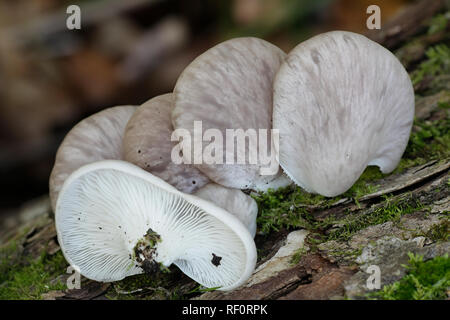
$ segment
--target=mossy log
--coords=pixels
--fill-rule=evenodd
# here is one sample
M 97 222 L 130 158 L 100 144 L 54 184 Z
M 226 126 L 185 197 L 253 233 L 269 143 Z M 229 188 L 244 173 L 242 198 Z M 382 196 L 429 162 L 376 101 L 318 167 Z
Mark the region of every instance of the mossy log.
M 0 299 L 293 299 L 396 298 L 395 292 L 402 284 L 409 271 L 402 266 L 410 260 L 419 271 L 421 263 L 438 259 L 434 265 L 447 264 L 450 245 L 448 239 L 450 196 L 450 145 L 449 122 L 450 91 L 449 10 L 444 1 L 432 1 L 433 5 L 422 7 L 427 1 L 422 1 L 377 32 L 371 32 L 368 36 L 393 50 L 409 71 L 416 90 L 416 120 L 408 147 L 398 169 L 393 174 L 384 175 L 370 167 L 350 191 L 339 197 L 331 199 L 309 194 L 296 187 L 291 186 L 280 191 L 254 195 L 259 205 L 258 232 L 255 239 L 258 250 L 257 269 L 246 284 L 231 292 L 210 291 L 201 287 L 174 267 L 156 278 L 146 275 L 134 276 L 115 283 L 101 283 L 81 278 L 80 289 L 67 289 L 73 273 L 67 272 L 68 265 L 60 251 L 48 198 L 44 197 L 30 204 L 16 217 L 3 222 L 2 230 L 6 230 L 0 237 Z M 377 296 L 366 286 L 368 265 L 378 265 L 381 271 L 381 294 Z M 447 298 L 447 287 L 425 291 L 432 298 Z M 450 287 L 447 271 L 442 282 Z

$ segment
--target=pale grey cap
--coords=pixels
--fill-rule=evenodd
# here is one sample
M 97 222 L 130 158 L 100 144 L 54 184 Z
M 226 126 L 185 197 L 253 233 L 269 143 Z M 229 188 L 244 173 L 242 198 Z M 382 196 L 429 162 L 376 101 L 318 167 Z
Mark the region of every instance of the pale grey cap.
M 194 195 L 203 199 L 214 203 L 234 215 L 246 226 L 253 238 L 256 233 L 256 220 L 258 212 L 258 207 L 256 201 L 251 197 L 238 189 L 228 188 L 214 183 L 210 183 L 195 192 Z
M 228 150 L 235 164 L 226 164 L 226 129 L 255 130 L 257 135 L 259 129 L 267 129 L 267 154 L 275 160 L 275 155 L 272 151 L 272 139 L 271 135 L 273 102 L 272 100 L 273 82 L 274 77 L 286 55 L 282 50 L 266 41 L 261 39 L 249 38 L 237 38 L 223 42 L 208 50 L 197 58 L 183 71 L 176 84 L 174 91 L 174 99 L 175 107 L 172 114 L 172 118 L 174 129 L 183 129 L 188 130 L 193 138 L 192 145 L 202 144 L 204 150 L 211 142 L 202 142 L 202 136 L 194 136 L 194 121 L 201 121 L 203 133 L 209 129 L 216 129 L 223 135 L 223 164 L 211 163 L 194 164 L 213 181 L 224 186 L 241 189 L 254 189 L 258 190 L 266 186 L 280 174 L 280 169 L 276 173 L 262 175 L 260 169 L 267 166 L 262 164 L 260 157 L 254 165 L 249 162 L 249 146 L 247 142 L 245 151 L 246 161 L 242 164 L 236 164 L 237 152 Z M 187 151 L 186 142 L 182 142 L 183 149 Z M 184 153 L 184 157 L 191 158 L 192 154 Z M 260 148 L 256 146 L 251 149 L 255 151 Z M 279 168 L 278 161 L 275 169 Z
M 123 159 L 122 145 L 122 141 L 126 124 L 136 109 L 136 106 L 117 106 L 103 110 L 84 119 L 74 126 L 67 134 L 58 149 L 54 165 L 49 180 L 49 192 L 51 201 L 52 209 L 55 210 L 55 206 L 59 192 L 64 182 L 71 173 L 80 167 L 86 164 L 101 160 L 114 159 Z
M 172 98 L 172 93 L 156 96 L 138 107 L 136 111 L 130 119 L 126 127 L 123 141 L 124 155 L 124 159 L 148 171 L 164 180 L 182 192 L 191 193 L 205 185 L 209 182 L 208 178 L 192 165 L 182 163 L 178 164 L 172 161 L 171 154 L 177 142 L 171 141 L 171 137 L 173 130 L 171 119 L 171 115 L 173 107 Z
M 294 182 L 308 191 L 332 197 L 341 194 L 350 188 L 368 165 L 377 165 L 384 174 L 393 171 L 399 162 L 408 142 L 414 115 L 414 91 L 408 74 L 395 56 L 382 46 L 359 34 L 341 31 L 335 31 L 318 35 L 300 44 L 291 51 L 278 72 L 274 84 L 274 104 L 273 125 L 280 132 L 279 154 L 281 166 Z

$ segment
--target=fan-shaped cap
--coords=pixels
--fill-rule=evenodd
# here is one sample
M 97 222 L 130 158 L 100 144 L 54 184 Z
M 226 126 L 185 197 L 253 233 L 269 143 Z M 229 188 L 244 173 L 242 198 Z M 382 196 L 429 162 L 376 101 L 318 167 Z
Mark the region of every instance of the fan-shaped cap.
M 56 208 L 55 218 L 58 240 L 64 255 L 69 263 L 83 275 L 96 281 L 115 281 L 130 275 L 141 273 L 158 265 L 168 266 L 174 262 L 185 274 L 206 287 L 220 287 L 220 290 L 230 290 L 238 286 L 248 279 L 254 269 L 256 261 L 256 248 L 250 233 L 236 217 L 212 203 L 194 196 L 182 193 L 159 178 L 130 163 L 117 160 L 106 160 L 84 166 L 73 173 L 66 181 L 59 195 Z
M 260 169 L 270 166 L 262 163 L 259 154 L 259 147 L 252 148 L 258 155 L 257 161 L 249 162 L 249 141 L 245 147 L 245 163 L 237 163 L 237 150 L 226 149 L 226 144 L 234 145 L 233 141 L 226 141 L 226 129 L 242 129 L 244 133 L 250 129 L 259 134 L 259 129 L 266 129 L 267 137 L 258 136 L 258 143 L 266 139 L 267 145 L 266 156 L 271 157 L 278 170 L 279 166 L 271 146 L 272 110 L 272 85 L 274 76 L 285 57 L 285 53 L 275 46 L 261 39 L 253 38 L 237 38 L 221 43 L 210 49 L 195 59 L 182 73 L 177 82 L 174 91 L 174 99 L 175 107 L 172 114 L 173 129 L 184 129 L 191 133 L 192 143 L 184 141 L 180 144 L 184 150 L 197 145 L 203 145 L 203 149 L 212 142 L 202 142 L 205 131 L 209 129 L 218 129 L 223 138 L 223 162 L 209 164 L 204 161 L 200 164 L 196 164 L 193 155 L 185 152 L 184 159 L 193 161 L 196 166 L 213 181 L 224 186 L 242 189 L 260 189 L 269 183 L 278 176 L 279 172 L 262 175 Z M 200 135 L 194 135 L 194 121 L 201 121 L 202 131 Z M 226 152 L 234 164 L 226 163 Z
M 368 165 L 378 165 L 383 173 L 390 173 L 397 165 L 407 145 L 414 116 L 414 94 L 411 82 L 407 73 L 395 56 L 385 48 L 361 35 L 349 32 L 335 31 L 316 36 L 300 44 L 291 51 L 277 74 L 274 84 L 274 113 L 273 118 L 274 128 L 279 129 L 280 138 L 279 149 L 279 160 L 282 167 L 295 183 L 309 191 L 328 196 L 335 196 L 344 192 L 351 187 Z
M 214 203 L 235 216 L 246 226 L 253 238 L 256 233 L 256 220 L 258 212 L 258 207 L 254 199 L 238 189 L 228 188 L 214 183 L 210 183 L 195 192 L 194 195 L 206 200 Z
M 86 118 L 81 121 L 70 130 L 59 147 L 56 156 L 55 163 L 49 181 L 49 190 L 52 208 L 54 211 L 58 194 L 64 182 L 73 171 L 86 164 L 101 160 L 112 159 L 123 159 L 122 148 L 122 141 L 126 124 L 135 110 L 136 106 L 118 106 L 103 110 Z
M 172 150 L 176 146 L 176 142 L 171 141 L 171 137 L 173 130 L 171 119 L 171 113 L 173 108 L 172 97 L 172 93 L 158 96 L 148 101 L 139 107 L 130 119 L 127 125 L 123 141 L 124 155 L 124 159 L 148 171 L 164 180 L 182 192 L 191 193 L 205 185 L 209 182 L 208 178 L 192 165 L 186 164 L 177 164 L 172 161 L 171 156 Z

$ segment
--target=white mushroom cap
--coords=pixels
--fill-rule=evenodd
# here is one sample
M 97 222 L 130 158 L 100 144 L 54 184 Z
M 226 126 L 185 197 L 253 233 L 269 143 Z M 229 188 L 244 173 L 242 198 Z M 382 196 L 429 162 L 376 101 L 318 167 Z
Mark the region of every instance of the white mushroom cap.
M 214 183 L 210 183 L 196 191 L 194 195 L 208 201 L 212 202 L 237 217 L 248 230 L 253 238 L 256 233 L 256 220 L 258 212 L 258 207 L 256 201 L 251 197 L 247 195 L 239 189 L 228 188 Z
M 171 141 L 171 137 L 173 130 L 171 119 L 171 114 L 173 107 L 172 98 L 172 94 L 168 93 L 151 99 L 139 107 L 128 122 L 123 140 L 124 160 L 128 161 L 159 177 L 173 186 L 182 192 L 191 193 L 205 185 L 209 182 L 208 178 L 192 165 L 184 164 L 177 164 L 172 161 L 171 156 L 172 149 L 176 146 L 176 142 Z
M 332 197 L 341 194 L 350 188 L 368 165 L 378 165 L 383 173 L 389 173 L 396 167 L 407 145 L 414 116 L 414 92 L 409 76 L 397 58 L 385 48 L 361 35 L 349 32 L 335 31 L 316 36 L 300 44 L 291 51 L 277 74 L 274 84 L 274 106 L 273 125 L 280 133 L 279 156 L 281 166 L 295 183 L 309 191 Z
M 115 281 L 131 275 L 143 273 L 143 268 L 175 264 L 187 275 L 206 287 L 220 287 L 220 290 L 230 290 L 240 285 L 250 277 L 256 262 L 256 248 L 250 233 L 236 217 L 212 203 L 194 196 L 182 193 L 159 178 L 130 163 L 117 160 L 106 160 L 84 166 L 73 173 L 66 181 L 59 195 L 56 208 L 55 219 L 59 244 L 67 261 L 85 277 L 99 281 Z M 155 233 L 159 239 L 154 246 L 139 247 L 147 234 Z
M 59 147 L 49 181 L 49 190 L 52 208 L 54 211 L 58 194 L 64 182 L 71 173 L 80 167 L 86 164 L 101 160 L 112 159 L 123 159 L 122 150 L 122 141 L 125 127 L 132 114 L 136 110 L 136 106 L 116 106 L 101 111 L 86 118 L 81 121 L 70 130 Z
M 201 144 L 204 149 L 212 142 L 203 142 L 202 137 L 204 132 L 209 129 L 216 129 L 221 132 L 223 139 L 223 164 L 212 163 L 194 164 L 213 181 L 224 186 L 242 189 L 254 189 L 259 190 L 269 183 L 279 175 L 279 171 L 269 175 L 262 175 L 260 169 L 269 165 L 262 164 L 260 157 L 253 165 L 249 160 L 249 144 L 247 140 L 245 152 L 246 162 L 242 164 L 236 164 L 237 151 L 228 150 L 231 156 L 235 158 L 234 164 L 226 164 L 226 129 L 256 130 L 267 129 L 267 154 L 272 156 L 275 163 L 275 154 L 271 151 L 272 105 L 272 85 L 274 77 L 278 69 L 286 55 L 283 51 L 266 41 L 255 38 L 236 38 L 221 43 L 210 49 L 195 59 L 181 74 L 174 89 L 174 99 L 175 107 L 172 114 L 173 129 L 185 129 L 191 133 L 192 141 L 190 147 Z M 202 121 L 202 136 L 194 135 L 194 121 Z M 181 144 L 184 150 L 188 150 L 187 142 L 183 140 Z M 184 153 L 183 155 L 187 161 L 193 155 Z M 278 161 L 275 169 L 279 168 Z

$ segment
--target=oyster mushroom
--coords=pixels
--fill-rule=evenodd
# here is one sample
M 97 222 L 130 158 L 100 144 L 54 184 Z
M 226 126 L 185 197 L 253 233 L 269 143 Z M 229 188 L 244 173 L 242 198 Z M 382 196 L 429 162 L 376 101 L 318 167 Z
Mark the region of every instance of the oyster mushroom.
M 220 290 L 230 290 L 242 284 L 251 274 L 256 264 L 256 250 L 254 242 L 249 232 L 238 219 L 225 210 L 206 200 L 181 192 L 161 179 L 130 163 L 118 160 L 106 160 L 86 165 L 74 172 L 65 182 L 57 201 L 55 218 L 58 240 L 66 260 L 85 277 L 98 281 L 116 281 L 128 276 L 145 272 L 156 272 L 173 264 L 179 267 L 185 274 L 206 287 L 220 287 Z
M 172 93 L 158 96 L 151 99 L 139 107 L 130 119 L 126 127 L 123 140 L 124 160 L 128 161 L 159 177 L 173 186 L 182 192 L 191 193 L 207 184 L 210 180 L 192 165 L 175 163 L 171 158 L 172 149 L 176 146 L 176 142 L 171 142 L 171 136 L 173 131 L 171 119 L 171 113 L 173 108 L 172 97 Z
M 256 233 L 256 220 L 258 212 L 258 207 L 255 200 L 240 190 L 226 187 L 213 183 L 209 183 L 195 192 L 194 195 L 203 199 L 214 203 L 237 217 L 249 231 L 253 238 Z
M 86 164 L 101 160 L 112 159 L 123 159 L 122 146 L 122 140 L 126 124 L 136 109 L 136 106 L 116 106 L 101 111 L 86 118 L 81 121 L 70 130 L 59 147 L 56 156 L 55 162 L 49 180 L 49 192 L 53 211 L 55 210 L 55 206 L 58 194 L 64 182 L 71 173 L 80 167 Z
M 181 74 L 174 89 L 174 109 L 172 113 L 172 120 L 177 138 L 181 137 L 178 130 L 187 130 L 192 138 L 192 143 L 187 138 L 180 142 L 182 150 L 193 150 L 193 152 L 183 152 L 185 161 L 193 164 L 213 181 L 224 186 L 241 189 L 254 189 L 259 190 L 270 187 L 271 182 L 281 175 L 272 147 L 272 84 L 275 74 L 286 55 L 283 51 L 266 41 L 255 38 L 235 38 L 216 45 L 195 59 Z M 219 133 L 223 140 L 219 143 L 223 153 L 216 156 L 218 161 L 205 161 L 205 152 L 212 141 L 203 141 L 205 132 L 211 129 Z M 246 138 L 245 147 L 239 153 L 238 147 L 231 149 L 236 143 L 234 136 L 227 140 L 227 130 L 241 130 L 251 136 L 250 129 L 258 139 L 250 148 L 250 138 Z M 195 134 L 195 120 L 201 124 L 200 134 Z M 265 143 L 267 148 L 265 153 L 258 143 Z M 196 153 L 195 147 L 200 145 L 203 153 Z M 252 152 L 257 155 L 253 160 L 249 158 Z M 269 172 L 261 172 L 270 167 Z M 260 134 L 259 129 L 266 134 Z
M 280 133 L 279 156 L 280 165 L 295 183 L 309 191 L 331 197 L 341 194 L 351 187 L 368 165 L 378 166 L 383 173 L 389 173 L 395 169 L 407 145 L 414 117 L 414 92 L 409 76 L 401 64 L 393 54 L 380 45 L 359 34 L 341 31 L 333 31 L 316 36 L 300 44 L 291 51 L 277 73 L 274 83 L 274 102 L 273 125 Z

